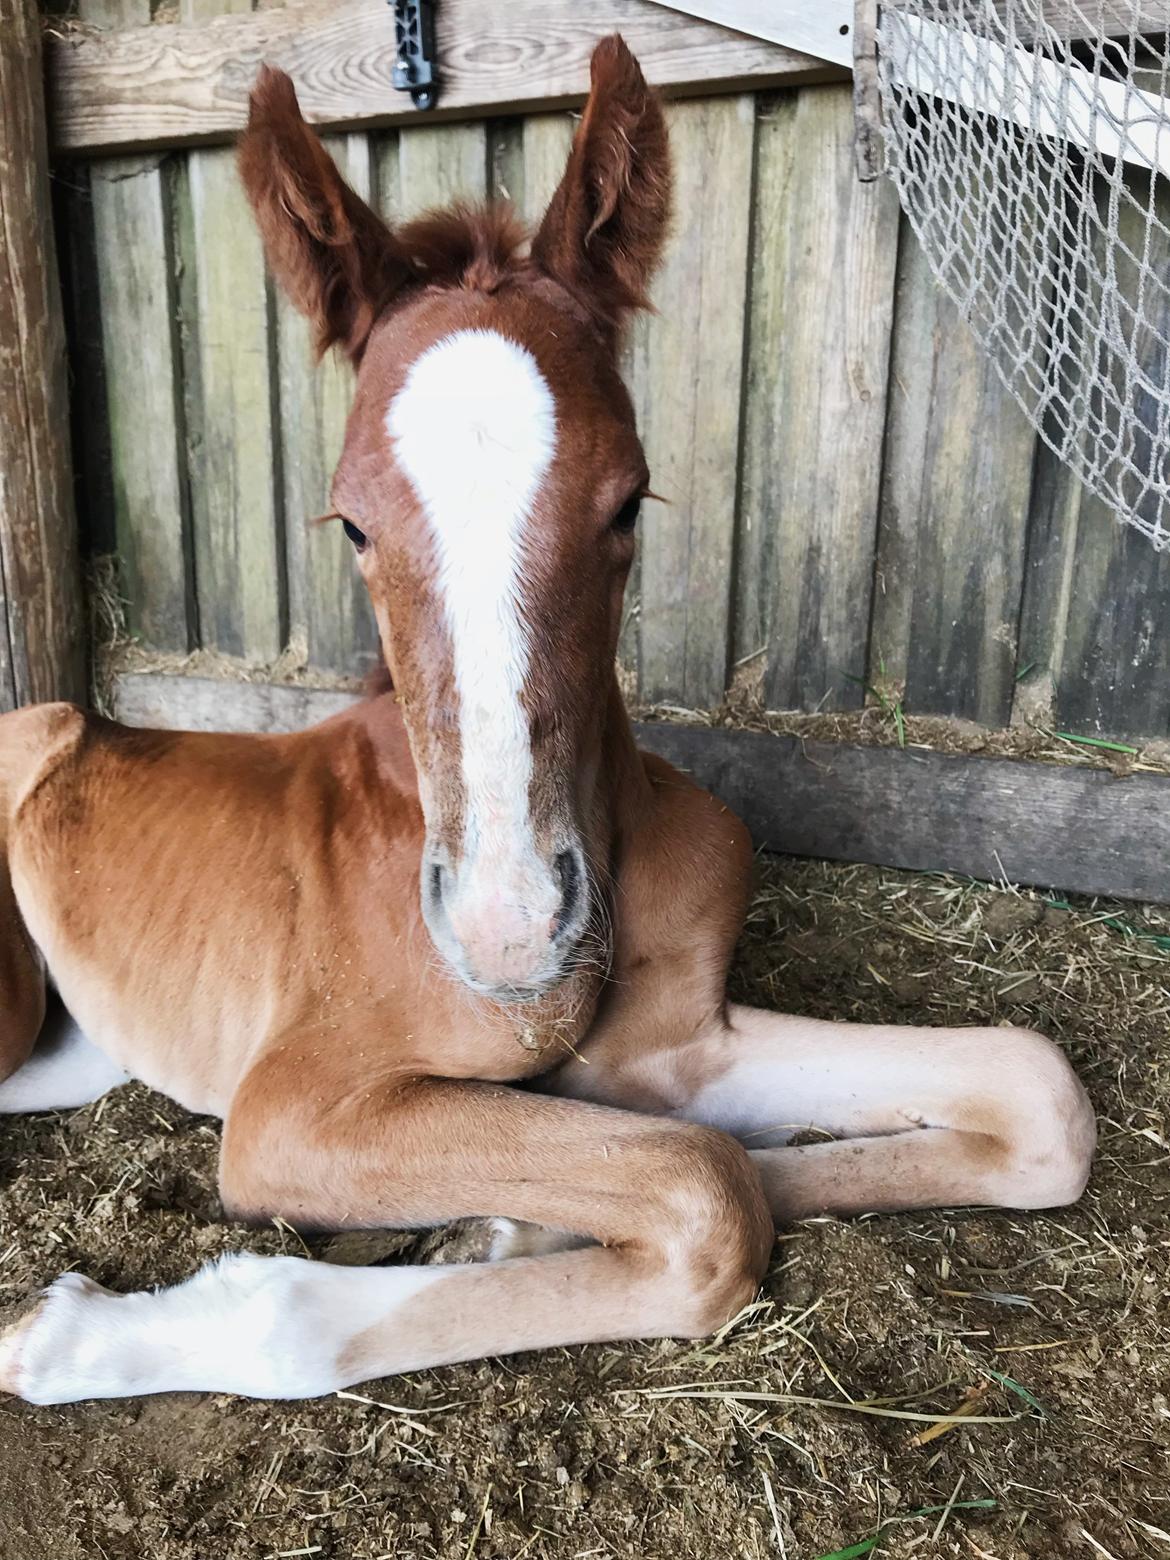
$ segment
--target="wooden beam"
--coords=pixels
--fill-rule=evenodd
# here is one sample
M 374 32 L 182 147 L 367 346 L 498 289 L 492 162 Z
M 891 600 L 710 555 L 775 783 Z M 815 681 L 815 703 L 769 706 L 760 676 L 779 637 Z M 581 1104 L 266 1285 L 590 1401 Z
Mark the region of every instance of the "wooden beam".
M 392 8 L 380 0 L 306 0 L 286 6 L 220 18 L 202 25 L 160 24 L 104 32 L 55 22 L 47 40 L 53 138 L 57 152 L 99 152 L 228 140 L 245 125 L 247 93 L 262 59 L 290 71 L 308 119 L 324 127 L 347 128 L 470 117 L 578 104 L 587 95 L 589 54 L 599 36 L 621 30 L 652 82 L 676 96 L 846 77 L 844 71 L 800 53 L 664 9 L 648 0 L 596 0 L 584 9 L 553 0 L 444 0 L 436 13 L 437 45 L 443 76 L 438 110 L 423 117 L 390 83 L 395 52 Z
M 42 78 L 40 22 L 35 0 L 0 0 L 0 642 L 0 709 L 36 701 L 83 696 L 85 681 L 83 623 L 72 478 L 63 315 L 51 217 Z
M 300 730 L 354 705 L 363 695 L 346 691 L 171 674 L 131 673 L 118 676 L 115 684 L 114 703 L 116 718 L 130 726 L 159 729 L 238 733 L 286 733 Z
M 155 157 L 96 159 L 89 165 L 89 216 L 92 220 L 92 261 L 80 263 L 83 280 L 92 291 L 83 312 L 96 316 L 103 349 L 105 397 L 75 394 L 82 446 L 108 439 L 112 496 L 112 520 L 130 634 L 157 649 L 185 653 L 196 641 L 192 581 L 187 559 L 190 543 L 179 344 L 178 257 L 174 254 L 167 208 L 171 195 L 163 158 Z M 97 25 L 150 21 L 150 0 L 77 0 L 81 19 Z M 76 243 L 77 227 L 65 229 Z
M 782 853 L 961 875 L 1109 897 L 1170 902 L 1170 776 L 1143 774 L 1121 779 L 1105 770 L 921 750 L 820 743 L 787 736 L 659 724 L 638 727 L 639 742 L 691 773 L 745 819 L 758 845 Z
M 751 732 L 655 723 L 636 726 L 639 743 L 693 774 L 746 820 L 759 847 L 782 853 L 921 870 L 934 870 L 1095 895 L 1170 903 L 1170 776 L 1143 774 L 1121 779 L 1104 770 L 919 750 L 831 744 Z M 345 709 L 360 696 L 343 692 L 150 674 L 126 674 L 116 684 L 116 711 L 127 724 L 216 731 L 291 731 Z

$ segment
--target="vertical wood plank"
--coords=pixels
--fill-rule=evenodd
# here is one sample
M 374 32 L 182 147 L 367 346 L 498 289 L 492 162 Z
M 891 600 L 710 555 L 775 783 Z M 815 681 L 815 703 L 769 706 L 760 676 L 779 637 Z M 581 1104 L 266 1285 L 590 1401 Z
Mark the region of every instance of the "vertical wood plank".
M 259 236 L 236 172 L 234 148 L 191 152 L 187 169 L 190 233 L 194 248 L 183 260 L 195 269 L 195 317 L 189 326 L 198 369 L 187 376 L 194 392 L 189 399 L 189 432 L 192 451 L 192 501 L 197 594 L 203 645 L 261 661 L 276 658 L 284 642 L 284 582 L 270 334 L 270 296 Z M 196 24 L 226 10 L 250 10 L 249 0 L 182 0 L 181 20 Z
M 523 192 L 516 202 L 525 221 L 535 227 L 540 222 L 564 172 L 578 120 L 568 113 L 529 115 L 523 121 L 522 143 L 523 165 Z
M 85 657 L 76 522 L 73 502 L 64 328 L 51 215 L 42 72 L 40 18 L 34 0 L 0 0 L 0 639 L 0 707 L 60 698 L 85 698 Z
M 671 104 L 667 109 L 675 171 L 676 230 L 653 294 L 659 316 L 637 321 L 626 357 L 653 487 L 669 502 L 644 506 L 637 628 L 641 695 L 647 699 L 707 708 L 722 700 L 727 677 L 754 126 L 754 103 L 750 95 Z
M 1130 737 L 1166 735 L 1170 726 L 1170 556 L 1155 553 L 1141 533 L 1124 524 L 1045 448 L 1038 457 L 1019 656 L 1024 676 L 1017 694 L 1015 718 L 1045 721 L 1082 734 Z
M 1044 446 L 1037 455 L 1019 655 L 1022 669 L 1034 662 L 1017 700 L 1016 718 L 1045 718 L 1079 733 L 1138 737 L 1167 734 L 1170 726 L 1170 553 L 1155 553 L 1142 534 L 1121 522 Z M 1170 367 L 1164 342 L 1170 331 L 1170 315 L 1165 288 L 1170 285 L 1170 237 L 1154 228 L 1149 235 L 1148 263 L 1163 285 L 1142 287 L 1144 326 L 1134 337 L 1134 349 L 1148 382 L 1165 385 Z M 1126 297 L 1139 296 L 1138 270 L 1129 256 L 1141 256 L 1146 238 L 1143 212 L 1151 198 L 1149 177 L 1127 169 L 1126 186 L 1137 207 L 1124 200 L 1118 205 L 1118 235 L 1123 247 L 1114 256 L 1118 285 Z M 1090 392 L 1087 382 L 1101 366 L 1088 359 L 1066 363 L 1061 377 L 1069 395 Z M 1160 187 L 1153 195 L 1153 211 L 1163 225 L 1170 224 L 1170 199 Z M 1102 187 L 1099 197 L 1103 224 L 1108 192 Z M 1155 416 L 1153 402 L 1146 402 L 1148 417 Z M 1125 385 L 1113 387 L 1125 401 Z
M 377 663 L 377 634 L 367 594 L 356 567 L 353 550 L 338 524 L 313 525 L 313 520 L 328 510 L 330 481 L 340 455 L 355 379 L 348 362 L 335 351 L 316 364 L 309 325 L 281 293 L 277 295 L 277 324 L 281 458 L 288 572 L 290 644 L 305 655 L 311 666 L 340 674 L 362 675 Z M 326 138 L 325 144 L 347 181 L 363 199 L 371 200 L 373 172 L 369 137 L 359 134 Z
M 455 200 L 482 201 L 487 192 L 488 170 L 486 127 L 482 122 L 434 126 L 405 127 L 398 134 L 398 169 L 400 210 L 392 214 L 399 219 L 412 217 L 432 208 L 444 206 Z
M 0 713 L 14 709 L 18 704 L 10 639 L 11 630 L 8 618 L 8 598 L 5 572 L 0 568 Z
M 869 666 L 870 677 L 904 682 L 906 708 L 912 712 L 946 714 L 1000 726 L 1010 718 L 1035 437 L 1031 427 L 952 304 L 935 284 L 920 246 L 904 224 L 900 247 L 891 378 Z
M 514 117 L 489 122 L 487 129 L 488 199 L 511 201 L 518 211 L 522 201 L 524 182 L 523 153 L 523 119 Z
M 158 157 L 104 160 L 90 170 L 106 390 L 116 546 L 121 563 L 129 629 L 154 647 L 185 652 L 193 643 L 192 603 L 183 447 L 184 438 L 177 352 L 177 311 L 163 169 Z
M 55 164 L 52 178 L 55 228 L 57 232 L 70 393 L 70 420 L 74 473 L 74 500 L 77 512 L 81 553 L 113 555 L 117 552 L 105 378 L 105 368 L 89 165 L 80 161 Z
M 852 103 L 848 87 L 831 85 L 784 94 L 767 107 L 759 121 L 740 525 L 735 658 L 745 662 L 762 652 L 766 704 L 774 708 L 843 708 L 859 704 L 865 665 L 888 375 L 898 223 L 896 195 L 888 182 L 861 184 L 854 168 Z
M 372 132 L 369 137 L 373 185 L 373 205 L 383 219 L 392 225 L 401 219 L 402 205 L 399 170 L 398 131 Z
M 92 253 L 103 356 L 104 404 L 82 406 L 81 419 L 106 416 L 111 485 L 113 542 L 119 557 L 128 628 L 152 646 L 185 652 L 193 644 L 193 581 L 190 571 L 179 366 L 177 358 L 177 305 L 163 158 L 158 156 L 98 159 L 89 168 L 93 228 Z M 80 0 L 79 16 L 88 23 L 111 29 L 150 23 L 150 0 Z

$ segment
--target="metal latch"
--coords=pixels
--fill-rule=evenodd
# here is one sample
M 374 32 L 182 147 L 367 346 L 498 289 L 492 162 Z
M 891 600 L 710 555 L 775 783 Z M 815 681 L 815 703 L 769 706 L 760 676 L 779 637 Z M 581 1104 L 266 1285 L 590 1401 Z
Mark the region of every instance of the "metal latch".
M 431 0 L 392 0 L 395 26 L 396 58 L 392 74 L 393 85 L 397 90 L 409 91 L 415 107 L 425 110 L 434 107 L 438 92 L 438 75 L 434 36 L 434 6 Z

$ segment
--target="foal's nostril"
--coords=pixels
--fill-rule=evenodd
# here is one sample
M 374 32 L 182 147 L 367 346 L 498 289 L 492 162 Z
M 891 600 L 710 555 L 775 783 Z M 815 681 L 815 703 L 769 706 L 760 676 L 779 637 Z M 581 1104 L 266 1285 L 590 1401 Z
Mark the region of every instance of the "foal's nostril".
M 433 907 L 437 909 L 442 902 L 443 892 L 443 867 L 437 862 L 430 867 L 429 888 L 429 895 Z
M 560 881 L 562 899 L 553 930 L 554 939 L 560 935 L 573 919 L 579 903 L 583 887 L 583 876 L 578 853 L 570 850 L 558 853 L 555 862 Z

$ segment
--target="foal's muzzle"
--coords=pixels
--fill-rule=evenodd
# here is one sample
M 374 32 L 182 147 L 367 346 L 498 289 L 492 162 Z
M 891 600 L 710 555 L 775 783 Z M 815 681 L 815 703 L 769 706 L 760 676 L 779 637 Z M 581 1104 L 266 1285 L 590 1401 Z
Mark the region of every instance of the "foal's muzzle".
M 421 889 L 423 915 L 435 947 L 459 978 L 475 991 L 504 1003 L 531 1000 L 543 994 L 567 973 L 580 944 L 589 917 L 590 891 L 587 864 L 579 842 L 563 841 L 546 856 L 532 849 L 513 859 L 492 851 L 465 855 L 454 864 L 444 850 L 429 847 L 424 854 Z

